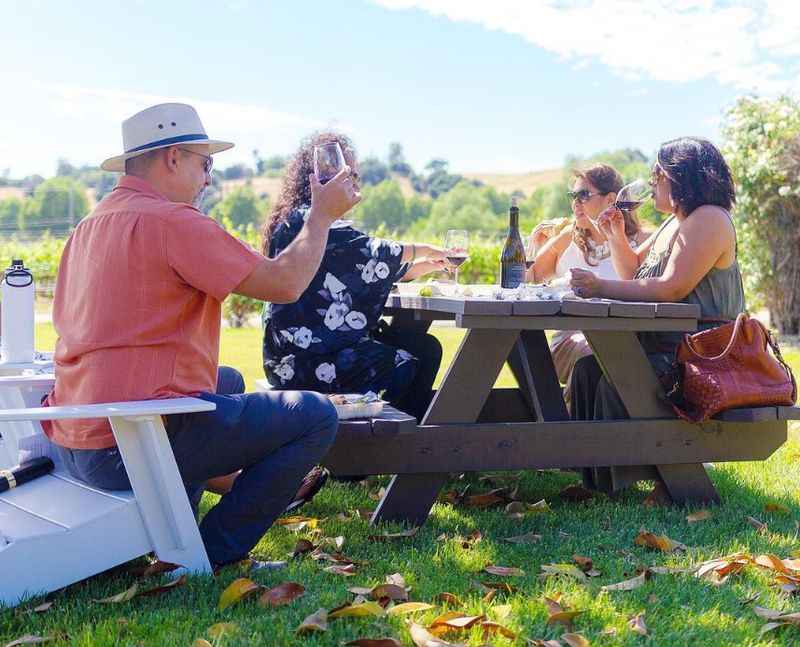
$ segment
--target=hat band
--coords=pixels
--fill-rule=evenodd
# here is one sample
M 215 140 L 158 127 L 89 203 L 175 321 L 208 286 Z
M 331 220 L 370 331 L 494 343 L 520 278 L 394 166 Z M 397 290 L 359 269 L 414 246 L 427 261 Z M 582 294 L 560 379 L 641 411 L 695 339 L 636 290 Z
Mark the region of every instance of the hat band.
M 208 140 L 208 135 L 204 134 L 190 134 L 172 137 L 159 140 L 126 150 L 126 154 L 149 148 L 154 148 L 160 146 L 175 144 L 187 141 L 196 140 Z

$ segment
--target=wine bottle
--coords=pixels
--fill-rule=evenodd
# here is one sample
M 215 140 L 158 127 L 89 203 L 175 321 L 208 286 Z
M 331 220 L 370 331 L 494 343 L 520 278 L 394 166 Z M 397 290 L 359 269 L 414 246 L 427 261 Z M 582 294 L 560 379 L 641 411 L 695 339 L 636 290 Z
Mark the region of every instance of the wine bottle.
M 24 484 L 38 477 L 45 475 L 54 469 L 53 461 L 49 458 L 45 457 L 38 457 L 22 463 L 11 469 L 0 469 L 0 493 L 4 492 Z
M 526 269 L 525 263 L 526 259 L 525 249 L 519 231 L 519 211 L 516 198 L 512 198 L 512 202 L 509 212 L 509 226 L 508 235 L 502 250 L 500 258 L 501 268 L 501 288 L 515 288 L 524 282 Z

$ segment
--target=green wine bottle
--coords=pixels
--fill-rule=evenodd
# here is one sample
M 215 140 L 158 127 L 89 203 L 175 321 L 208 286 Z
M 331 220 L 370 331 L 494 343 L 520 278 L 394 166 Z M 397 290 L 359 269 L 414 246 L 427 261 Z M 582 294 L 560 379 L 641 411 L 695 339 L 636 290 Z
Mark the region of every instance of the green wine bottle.
M 508 235 L 502 250 L 500 258 L 501 270 L 501 287 L 512 289 L 517 287 L 525 281 L 526 264 L 525 266 L 526 256 L 525 249 L 519 231 L 519 211 L 516 198 L 513 198 L 509 212 L 509 224 Z

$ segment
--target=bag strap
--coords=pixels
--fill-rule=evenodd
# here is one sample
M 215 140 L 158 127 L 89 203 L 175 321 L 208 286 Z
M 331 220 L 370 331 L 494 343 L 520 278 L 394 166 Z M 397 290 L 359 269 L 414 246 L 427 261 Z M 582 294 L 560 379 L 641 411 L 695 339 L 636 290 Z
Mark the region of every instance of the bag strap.
M 792 382 L 793 389 L 792 396 L 793 401 L 796 401 L 797 397 L 797 385 L 795 377 L 791 368 L 783 358 L 779 348 L 778 344 L 774 339 L 770 331 L 761 325 L 765 332 L 767 341 L 776 358 L 786 371 Z
M 737 317 L 730 339 L 725 349 L 718 356 L 706 356 L 698 352 L 692 345 L 692 336 L 687 334 L 685 337 L 685 342 L 691 351 L 698 357 L 705 360 L 714 361 L 724 358 L 731 350 L 735 342 L 744 323 L 748 318 L 747 313 L 740 313 Z

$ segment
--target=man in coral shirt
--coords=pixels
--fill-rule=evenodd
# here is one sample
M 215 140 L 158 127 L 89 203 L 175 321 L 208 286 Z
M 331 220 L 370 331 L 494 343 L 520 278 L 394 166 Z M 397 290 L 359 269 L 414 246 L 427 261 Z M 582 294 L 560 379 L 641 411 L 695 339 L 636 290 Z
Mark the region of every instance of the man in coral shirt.
M 291 500 L 306 472 L 320 461 L 333 441 L 337 424 L 335 411 L 327 398 L 308 392 L 242 393 L 245 384 L 236 370 L 218 367 L 221 303 L 230 292 L 277 303 L 296 301 L 316 273 L 326 245 L 328 227 L 361 199 L 346 168 L 324 186 L 312 177 L 312 211 L 304 230 L 292 246 L 275 259 L 266 258 L 236 239 L 196 208 L 210 182 L 212 155 L 233 145 L 209 139 L 193 107 L 182 104 L 159 104 L 136 114 L 123 123 L 124 154 L 105 161 L 103 169 L 126 172 L 115 188 L 76 228 L 65 248 L 59 268 L 52 318 L 58 337 L 54 359 L 56 383 L 47 403 L 52 406 L 187 396 L 192 395 L 215 402 L 215 412 L 168 416 L 166 427 L 183 481 L 195 504 L 206 480 L 241 470 L 232 489 L 206 515 L 199 527 L 211 562 L 216 567 L 244 558 Z M 46 425 L 45 432 L 56 445 L 65 467 L 76 477 L 103 489 L 130 489 L 130 484 L 107 420 L 63 420 Z

